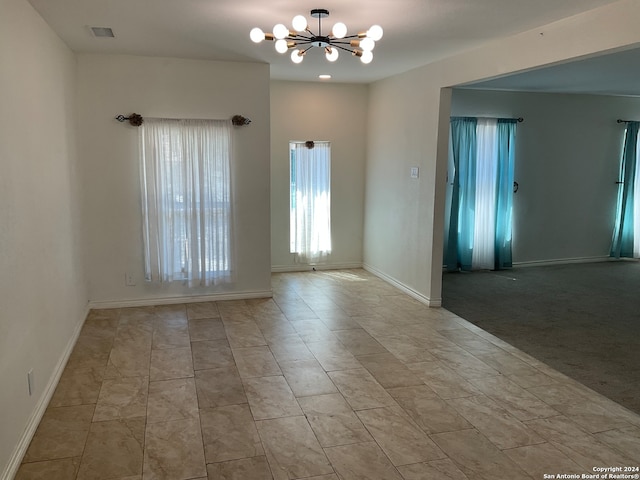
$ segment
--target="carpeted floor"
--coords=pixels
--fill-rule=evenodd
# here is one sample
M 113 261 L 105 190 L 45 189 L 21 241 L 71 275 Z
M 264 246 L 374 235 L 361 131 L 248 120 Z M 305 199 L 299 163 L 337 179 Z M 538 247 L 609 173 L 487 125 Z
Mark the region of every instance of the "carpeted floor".
M 451 311 L 631 410 L 640 413 L 640 262 L 621 261 L 570 265 L 519 268 L 495 272 L 445 273 L 443 280 L 443 306 Z

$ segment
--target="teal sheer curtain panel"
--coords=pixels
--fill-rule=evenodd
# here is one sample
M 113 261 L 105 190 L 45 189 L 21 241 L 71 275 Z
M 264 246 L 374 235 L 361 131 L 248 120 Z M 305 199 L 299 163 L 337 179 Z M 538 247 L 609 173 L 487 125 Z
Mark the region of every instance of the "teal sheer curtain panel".
M 475 188 L 477 145 L 476 132 L 477 118 L 451 118 L 451 142 L 453 153 L 454 169 L 450 222 L 447 254 L 445 258 L 448 271 L 463 270 L 471 270 L 472 265 L 475 213 Z
M 517 120 L 513 119 L 498 119 L 497 126 L 498 161 L 497 184 L 495 248 L 495 270 L 512 267 L 512 220 L 515 150 L 515 140 Z
M 634 203 L 639 199 L 634 199 L 637 162 L 637 145 L 640 122 L 633 122 L 629 121 L 626 128 L 623 151 L 620 168 L 620 181 L 618 195 L 616 218 L 613 235 L 610 256 L 615 258 L 626 257 L 634 258 Z
M 453 173 L 453 179 L 451 192 L 449 226 L 444 259 L 448 271 L 491 269 L 497 270 L 512 267 L 512 223 L 516 128 L 518 120 L 508 119 L 461 117 L 451 117 L 450 143 Z

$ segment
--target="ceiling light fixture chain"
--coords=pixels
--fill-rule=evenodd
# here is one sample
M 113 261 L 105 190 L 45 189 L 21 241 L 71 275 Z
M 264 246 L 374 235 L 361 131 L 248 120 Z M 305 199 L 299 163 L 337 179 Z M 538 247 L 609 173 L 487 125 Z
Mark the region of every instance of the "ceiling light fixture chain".
M 329 35 L 322 35 L 322 19 L 329 17 L 329 11 L 325 9 L 313 9 L 310 13 L 311 17 L 318 19 L 318 30 L 317 34 L 312 31 L 308 25 L 307 20 L 304 16 L 300 15 L 295 16 L 292 21 L 293 31 L 288 29 L 284 24 L 278 24 L 274 26 L 273 33 L 266 33 L 257 27 L 251 30 L 250 35 L 251 40 L 257 43 L 267 40 L 274 41 L 276 52 L 283 54 L 291 49 L 291 60 L 295 63 L 301 63 L 307 52 L 314 47 L 323 48 L 328 61 L 333 62 L 339 57 L 339 50 L 346 51 L 359 58 L 364 64 L 372 62 L 375 43 L 383 37 L 383 30 L 379 25 L 375 25 L 365 32 L 347 35 L 347 26 L 340 21 L 335 24 Z

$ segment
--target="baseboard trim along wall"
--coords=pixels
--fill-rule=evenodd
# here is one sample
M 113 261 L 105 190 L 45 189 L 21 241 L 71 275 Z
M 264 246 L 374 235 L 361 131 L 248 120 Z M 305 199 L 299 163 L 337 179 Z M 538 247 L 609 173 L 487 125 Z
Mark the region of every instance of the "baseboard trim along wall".
M 274 265 L 270 268 L 272 273 L 300 272 L 316 270 L 334 270 L 357 269 L 363 268 L 363 263 L 345 263 L 343 264 L 324 264 L 312 265 L 306 264 L 284 265 Z
M 594 257 L 581 257 L 558 259 L 536 260 L 517 262 L 513 262 L 513 268 L 522 268 L 544 266 L 565 265 L 570 264 L 593 263 L 612 261 L 637 261 L 637 259 L 623 258 L 618 259 L 607 256 L 598 256 Z M 443 272 L 447 272 L 447 266 L 443 264 Z
M 591 263 L 595 263 L 609 261 L 616 261 L 618 260 L 608 256 L 597 256 L 593 257 L 581 257 L 557 259 L 543 260 L 538 260 L 519 262 L 513 262 L 513 267 L 532 267 L 543 266 L 564 265 L 568 264 Z
M 271 290 L 255 291 L 232 293 L 225 293 L 206 295 L 186 296 L 156 297 L 139 299 L 121 300 L 93 301 L 89 302 L 89 308 L 94 309 L 120 308 L 177 304 L 215 301 L 236 300 L 262 298 L 270 298 L 274 295 Z
M 14 451 L 5 471 L 0 478 L 3 480 L 10 480 L 14 478 L 17 472 L 40 422 L 53 395 L 66 365 L 76 343 L 89 312 L 88 306 L 82 319 L 78 322 L 63 352 L 48 381 L 46 386 L 27 424 L 24 432 Z
M 442 298 L 435 299 L 431 299 L 425 296 L 392 277 L 391 277 L 384 273 L 365 263 L 363 266 L 364 269 L 399 289 L 410 296 L 424 304 L 430 307 L 442 307 Z

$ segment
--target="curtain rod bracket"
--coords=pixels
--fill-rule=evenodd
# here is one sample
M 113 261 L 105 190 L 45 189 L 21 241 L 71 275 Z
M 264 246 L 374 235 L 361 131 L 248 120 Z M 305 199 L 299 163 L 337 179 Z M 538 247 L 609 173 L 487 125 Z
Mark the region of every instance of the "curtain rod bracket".
M 142 116 L 136 113 L 133 113 L 126 117 L 125 116 L 120 114 L 115 117 L 116 120 L 122 123 L 126 121 L 127 120 L 129 121 L 130 125 L 138 127 L 139 126 L 144 122 L 144 120 Z
M 241 115 L 234 115 L 231 120 L 233 125 L 236 126 L 245 126 L 250 124 L 252 120 Z

